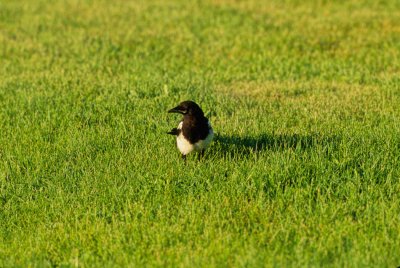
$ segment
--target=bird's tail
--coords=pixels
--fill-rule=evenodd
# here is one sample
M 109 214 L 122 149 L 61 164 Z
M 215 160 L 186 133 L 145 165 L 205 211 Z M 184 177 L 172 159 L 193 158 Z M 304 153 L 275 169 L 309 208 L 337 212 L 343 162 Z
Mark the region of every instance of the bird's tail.
M 175 128 L 174 127 L 171 131 L 167 132 L 167 134 L 176 135 L 176 136 L 179 135 L 179 131 L 180 133 L 179 129 Z

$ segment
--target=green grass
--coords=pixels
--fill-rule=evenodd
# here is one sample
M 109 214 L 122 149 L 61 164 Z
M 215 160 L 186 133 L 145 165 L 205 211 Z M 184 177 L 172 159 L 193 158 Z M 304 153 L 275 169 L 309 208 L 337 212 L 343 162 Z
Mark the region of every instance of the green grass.
M 118 266 L 217 267 L 398 267 L 400 260 L 400 1 L 244 1 L 222 0 L 192 1 L 98 1 L 2 0 L 0 7 L 0 267 L 47 267 L 51 266 L 84 267 Z M 181 160 L 173 138 L 164 133 L 178 124 L 179 117 L 165 112 L 185 99 L 193 99 L 201 105 L 214 126 L 216 137 L 202 162 L 190 156 L 186 167 Z

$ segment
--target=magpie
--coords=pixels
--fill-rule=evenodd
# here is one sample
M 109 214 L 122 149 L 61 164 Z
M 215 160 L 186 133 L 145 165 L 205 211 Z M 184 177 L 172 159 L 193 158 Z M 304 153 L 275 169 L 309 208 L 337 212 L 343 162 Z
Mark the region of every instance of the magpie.
M 186 161 L 186 155 L 194 151 L 199 153 L 199 159 L 203 156 L 205 150 L 213 139 L 213 130 L 209 121 L 204 115 L 202 110 L 195 102 L 191 101 L 183 101 L 177 106 L 169 110 L 168 113 L 179 113 L 183 115 L 183 120 L 179 123 L 178 127 L 173 129 L 166 133 L 177 136 L 177 146 L 182 155 L 183 160 Z

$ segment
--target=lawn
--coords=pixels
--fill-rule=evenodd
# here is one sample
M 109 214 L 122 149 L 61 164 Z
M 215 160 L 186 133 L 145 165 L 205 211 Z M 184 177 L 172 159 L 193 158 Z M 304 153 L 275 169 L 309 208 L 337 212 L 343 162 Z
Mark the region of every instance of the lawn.
M 400 3 L 396 0 L 302 1 L 255 1 L 213 0 L 195 1 L 61 0 L 1 0 L 0 8 L 0 267 L 384 267 L 398 267 L 400 263 Z M 173 138 L 165 133 L 178 124 L 181 116 L 165 112 L 187 98 L 198 102 L 214 127 L 215 139 L 201 162 L 193 154 L 184 165 Z

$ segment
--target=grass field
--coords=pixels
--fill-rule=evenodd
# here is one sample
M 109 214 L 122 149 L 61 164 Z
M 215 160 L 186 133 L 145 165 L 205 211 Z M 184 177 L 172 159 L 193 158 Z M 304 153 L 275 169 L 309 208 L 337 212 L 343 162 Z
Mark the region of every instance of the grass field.
M 400 3 L 396 0 L 380 1 L 357 0 L 341 1 L 245 1 L 223 0 L 188 1 L 100 1 L 1 0 L 0 8 L 0 267 L 152 267 L 330 267 L 398 267 L 400 263 Z M 173 137 L 164 134 L 178 124 L 180 117 L 165 112 L 187 98 L 200 103 L 216 132 L 215 140 L 202 161 L 190 156 L 186 167 L 181 160 Z

